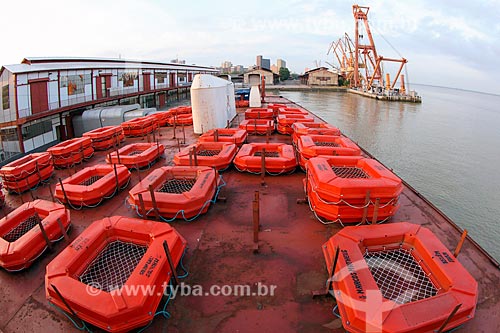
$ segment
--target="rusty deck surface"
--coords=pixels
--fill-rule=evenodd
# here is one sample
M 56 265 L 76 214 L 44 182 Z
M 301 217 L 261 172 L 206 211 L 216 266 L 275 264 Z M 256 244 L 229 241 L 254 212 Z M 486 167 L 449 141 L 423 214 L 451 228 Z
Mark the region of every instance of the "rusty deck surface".
M 146 332 L 166 331 L 173 332 L 343 332 L 340 321 L 331 313 L 335 302 L 330 298 L 312 299 L 311 292 L 325 287 L 327 276 L 321 246 L 342 227 L 337 224 L 325 226 L 316 220 L 307 204 L 298 204 L 297 199 L 305 198 L 302 183 L 305 174 L 298 170 L 291 175 L 267 176 L 263 187 L 260 176 L 237 172 L 233 167 L 221 174 L 227 184 L 219 195 L 226 198 L 225 202 L 219 201 L 194 222 L 178 221 L 171 223 L 187 240 L 189 248 L 185 260 L 190 275 L 182 281 L 190 286 L 201 285 L 206 292 L 212 285 L 250 285 L 252 292 L 257 292 L 258 282 L 267 286 L 276 285 L 274 296 L 178 296 L 170 302 L 167 308 L 171 315 L 170 320 L 158 315 Z M 64 240 L 43 255 L 27 270 L 17 273 L 0 272 L 0 332 L 61 332 L 76 331 L 71 322 L 45 300 L 44 281 L 45 267 L 67 244 Z M 479 293 L 476 317 L 457 330 L 461 332 L 500 332 L 500 269 L 470 241 L 466 240 L 458 259 L 479 283 Z M 152 170 L 160 166 L 172 164 L 172 159 L 178 148 L 172 128 L 162 128 L 160 140 L 166 147 L 165 158 L 147 170 L 133 172 L 130 186 L 98 207 L 71 212 L 72 229 L 69 238 L 74 239 L 92 222 L 103 217 L 117 215 L 136 217 L 135 211 L 123 204 L 128 191 Z M 460 239 L 460 233 L 445 216 L 409 187 L 405 187 L 400 199 L 401 206 L 396 215 L 388 222 L 407 221 L 425 226 L 433 231 L 449 249 L 453 250 Z M 259 254 L 253 254 L 252 202 L 256 190 L 260 193 L 261 230 L 259 234 Z M 44 185 L 31 193 L 22 194 L 22 200 L 29 201 L 33 197 L 51 200 L 49 185 Z M 104 162 L 106 152 L 96 152 L 95 157 L 75 168 L 80 171 L 83 167 Z M 21 195 L 7 195 L 7 212 L 21 205 Z M 74 173 L 74 170 L 57 170 L 50 183 L 53 190 L 58 177 L 64 178 Z M 182 147 L 194 142 L 198 137 L 192 133 L 192 126 L 185 127 L 186 142 Z M 273 134 L 270 141 L 291 143 L 290 136 Z M 292 103 L 280 97 L 268 97 L 267 101 L 273 103 Z M 248 136 L 248 142 L 261 142 L 267 139 L 263 136 Z M 141 138 L 127 139 L 125 143 L 141 142 Z M 183 138 L 182 131 L 177 128 L 177 138 Z

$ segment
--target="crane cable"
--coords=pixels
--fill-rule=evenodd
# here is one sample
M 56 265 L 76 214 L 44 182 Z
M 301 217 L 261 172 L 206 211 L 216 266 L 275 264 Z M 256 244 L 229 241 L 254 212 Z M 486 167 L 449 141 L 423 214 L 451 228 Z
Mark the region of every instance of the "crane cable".
M 388 39 L 386 39 L 384 35 L 375 27 L 377 26 L 373 26 L 373 28 L 392 49 L 397 53 L 400 58 L 404 58 L 398 50 L 390 43 Z M 407 91 L 410 91 L 409 76 L 408 77 L 407 62 L 404 67 L 405 71 L 405 75 L 406 81 Z

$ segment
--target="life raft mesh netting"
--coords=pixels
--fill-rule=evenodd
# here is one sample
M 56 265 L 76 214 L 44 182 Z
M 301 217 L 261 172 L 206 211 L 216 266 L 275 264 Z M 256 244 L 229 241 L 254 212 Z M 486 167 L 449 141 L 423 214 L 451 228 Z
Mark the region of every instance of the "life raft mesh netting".
M 8 242 L 15 242 L 34 227 L 41 221 L 40 217 L 36 215 L 32 215 L 13 228 L 8 232 L 4 235 L 1 237 Z
M 200 150 L 195 153 L 199 156 L 214 156 L 218 155 L 221 151 L 222 150 L 210 150 L 206 149 L 208 150 Z
M 94 183 L 100 179 L 104 177 L 105 176 L 95 175 L 93 176 L 92 176 L 79 183 L 79 185 L 88 186 L 92 185 Z
M 364 258 L 375 281 L 381 292 L 383 297 L 391 300 L 398 304 L 403 304 L 416 301 L 430 297 L 435 296 L 438 291 L 421 267 L 408 250 L 401 248 L 391 250 L 368 252 L 365 253 Z
M 122 287 L 147 251 L 147 246 L 138 245 L 133 243 L 118 241 L 107 244 L 106 246 L 79 277 L 81 282 L 107 292 L 117 289 Z
M 173 193 L 179 194 L 190 191 L 196 182 L 196 179 L 171 179 L 167 181 L 162 185 L 162 187 L 156 192 Z
M 265 157 L 267 157 L 278 158 L 279 156 L 279 152 L 267 151 L 265 153 Z M 258 151 L 254 153 L 254 156 L 262 156 L 262 152 L 260 151 Z
M 326 142 L 314 141 L 314 144 L 317 146 L 321 146 L 336 147 L 340 147 L 340 145 L 334 142 Z
M 363 170 L 363 169 L 355 167 L 332 167 L 332 169 L 336 176 L 340 177 L 341 178 L 364 178 L 366 179 L 371 177 Z
M 141 150 L 135 150 L 137 151 L 133 151 L 126 155 L 131 156 L 133 156 L 138 155 L 144 152 Z

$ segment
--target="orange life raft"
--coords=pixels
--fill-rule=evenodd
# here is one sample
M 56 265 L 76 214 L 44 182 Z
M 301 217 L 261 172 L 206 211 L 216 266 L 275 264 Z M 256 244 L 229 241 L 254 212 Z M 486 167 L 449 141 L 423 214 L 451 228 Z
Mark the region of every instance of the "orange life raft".
M 263 119 L 245 119 L 247 120 L 243 120 L 239 125 L 239 128 L 247 131 L 247 133 L 252 134 L 264 135 L 273 133 L 275 129 L 275 124 L 273 120 Z
M 0 220 L 0 266 L 9 271 L 18 271 L 28 267 L 42 254 L 47 247 L 47 244 L 39 225 L 41 223 L 50 242 L 55 242 L 64 236 L 61 227 L 66 231 L 70 225 L 70 212 L 62 205 L 41 199 L 25 203 Z
M 274 116 L 276 118 L 279 113 L 279 109 L 281 108 L 285 108 L 288 106 L 285 104 L 278 104 L 270 103 L 272 104 L 268 104 L 267 107 L 273 110 Z
M 173 166 L 165 166 L 157 169 L 153 171 L 137 185 L 129 191 L 128 201 L 135 208 L 137 213 L 142 216 L 155 216 L 155 201 L 157 211 L 160 216 L 171 219 L 176 218 L 190 219 L 196 217 L 200 214 L 205 213 L 208 209 L 213 197 L 217 194 L 219 183 L 219 176 L 217 171 L 209 167 L 201 166 L 195 167 Z M 141 194 L 144 207 L 141 207 L 139 196 Z
M 122 165 L 99 164 L 85 168 L 64 180 L 56 185 L 55 192 L 55 196 L 60 202 L 70 204 L 71 207 L 81 208 L 83 206 L 94 206 L 99 204 L 105 199 L 112 197 L 120 190 L 127 186 L 131 175 L 126 166 Z M 116 174 L 114 167 L 116 165 Z
M 297 149 L 299 153 L 299 164 L 303 169 L 308 159 L 318 156 L 354 156 L 362 154 L 360 148 L 347 137 L 323 135 L 303 135 L 298 140 Z
M 190 106 L 180 106 L 169 109 L 167 112 L 168 112 L 172 115 L 171 116 L 183 114 L 191 114 L 192 112 L 192 107 Z
M 233 143 L 240 147 L 247 139 L 247 131 L 242 129 L 234 128 L 220 128 L 218 129 L 210 130 L 204 133 L 199 137 L 198 142 L 220 142 Z
M 90 137 L 83 137 L 79 138 L 75 138 L 64 141 L 54 146 L 47 149 L 47 150 L 52 156 L 54 166 L 61 168 L 65 168 L 73 166 L 76 164 L 81 163 L 84 159 L 88 159 L 93 156 L 94 150 L 92 146 L 92 141 Z
M 164 152 L 165 149 L 163 144 L 155 143 L 133 143 L 125 146 L 116 151 L 109 154 L 106 158 L 106 162 L 112 164 L 122 164 L 131 169 L 137 169 L 149 166 L 153 164 Z
M 247 100 L 236 100 L 235 102 L 235 106 L 238 108 L 249 107 L 249 101 Z
M 298 143 L 298 139 L 303 135 L 323 135 L 340 136 L 341 134 L 339 129 L 327 123 L 320 123 L 312 122 L 306 123 L 299 122 L 292 124 L 292 128 L 293 132 L 292 137 L 293 142 L 296 146 Z
M 91 138 L 93 147 L 96 150 L 105 150 L 110 148 L 114 146 L 118 146 L 120 142 L 124 141 L 125 137 L 121 126 L 107 126 L 95 129 L 82 134 L 83 137 L 87 137 Z
M 231 143 L 217 142 L 204 142 L 191 145 L 174 155 L 173 161 L 175 165 L 183 166 L 196 165 L 213 167 L 220 171 L 229 167 L 235 156 L 238 149 L 236 145 Z
M 193 123 L 193 121 L 192 114 L 181 114 L 183 113 L 175 115 L 174 115 L 168 119 L 168 123 L 170 126 L 177 125 L 192 125 Z
M 314 122 L 314 118 L 311 116 L 304 115 L 300 114 L 286 114 L 284 115 L 278 115 L 277 118 L 277 131 L 282 134 L 286 134 L 290 135 L 293 134 L 292 124 L 298 122 Z
M 296 108 L 283 107 L 278 109 L 278 114 L 280 115 L 284 115 L 291 114 L 289 115 L 298 114 L 304 115 L 308 115 L 310 114 L 306 111 L 302 109 Z
M 344 228 L 323 245 L 323 252 L 330 276 L 333 289 L 344 328 L 350 332 L 403 332 L 407 333 L 436 332 L 446 322 L 443 332 L 460 325 L 473 318 L 477 301 L 477 283 L 470 274 L 431 231 L 418 225 L 404 222 L 381 225 L 370 225 Z M 332 270 L 337 254 L 338 258 L 334 273 Z
M 148 324 L 153 318 L 170 279 L 175 272 L 171 271 L 163 244 L 167 242 L 173 266 L 177 267 L 186 248 L 186 240 L 169 224 L 124 217 L 114 216 L 94 222 L 53 260 L 47 266 L 45 278 L 45 289 L 47 300 L 70 314 L 74 310 L 80 319 L 106 331 L 113 332 L 129 331 Z M 140 287 L 149 288 L 152 292 L 136 290 Z
M 264 152 L 265 171 L 268 173 L 277 174 L 289 173 L 295 171 L 297 164 L 293 146 L 281 143 L 250 143 L 242 146 L 240 150 L 237 154 L 233 162 L 236 168 L 240 171 L 247 171 L 253 173 L 261 173 L 262 169 L 262 156 Z
M 4 187 L 9 191 L 15 193 L 21 193 L 31 188 L 35 187 L 42 182 L 48 179 L 52 174 L 54 170 L 50 153 L 46 152 L 41 153 L 32 153 L 14 161 L 4 166 L 0 169 L 0 175 L 2 178 Z
M 274 117 L 274 113 L 272 109 L 264 108 L 250 108 L 245 111 L 245 119 L 273 119 Z
M 159 111 L 161 112 L 156 112 L 147 116 L 149 118 L 153 119 L 153 122 L 155 122 L 161 127 L 165 126 L 168 124 L 168 120 L 172 115 L 173 114 L 169 111 Z
M 133 137 L 144 136 L 152 132 L 158 128 L 158 123 L 157 119 L 145 116 L 146 117 L 138 117 L 122 123 L 121 126 L 126 137 Z
M 342 223 L 350 223 L 359 222 L 365 219 L 372 220 L 376 213 L 377 220 L 384 220 L 393 215 L 399 207 L 398 198 L 403 188 L 401 180 L 389 170 L 375 160 L 361 157 L 340 157 L 319 157 L 310 159 L 306 164 L 307 172 L 307 177 L 305 181 L 305 189 L 311 208 L 317 216 Z

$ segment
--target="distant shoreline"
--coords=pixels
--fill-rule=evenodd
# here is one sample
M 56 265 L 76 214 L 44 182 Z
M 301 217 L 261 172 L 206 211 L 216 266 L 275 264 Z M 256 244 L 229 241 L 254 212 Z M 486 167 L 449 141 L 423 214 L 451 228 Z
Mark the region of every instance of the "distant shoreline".
M 497 94 L 489 92 L 485 92 L 474 90 L 467 89 L 455 87 L 451 87 L 435 85 L 430 84 L 416 83 L 411 83 L 410 86 L 416 85 L 419 86 L 423 86 L 437 88 L 449 89 L 461 91 L 476 93 L 481 94 L 489 95 L 493 96 L 500 97 L 500 94 Z

